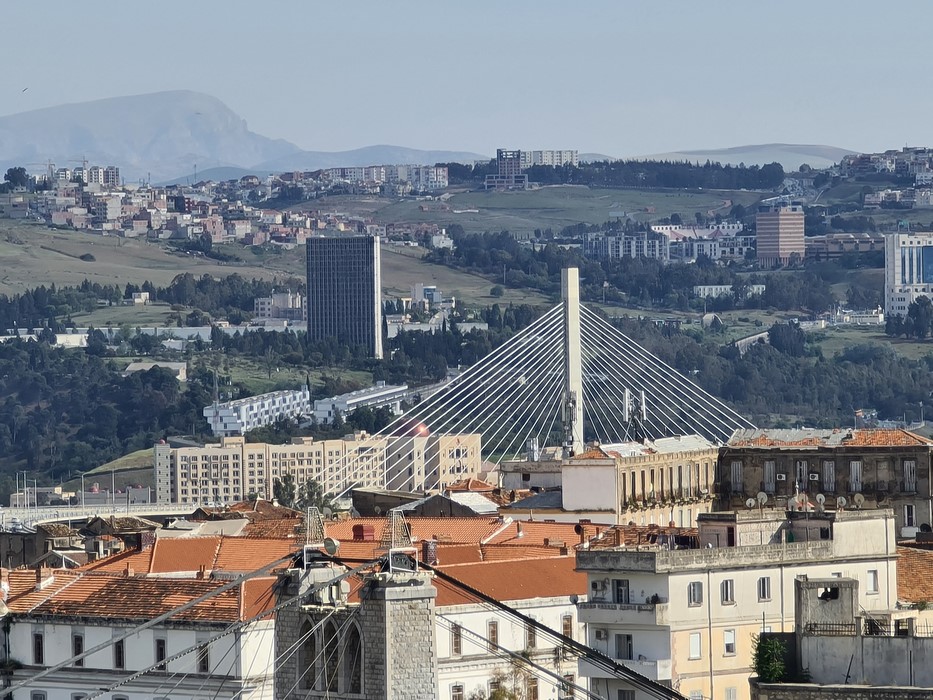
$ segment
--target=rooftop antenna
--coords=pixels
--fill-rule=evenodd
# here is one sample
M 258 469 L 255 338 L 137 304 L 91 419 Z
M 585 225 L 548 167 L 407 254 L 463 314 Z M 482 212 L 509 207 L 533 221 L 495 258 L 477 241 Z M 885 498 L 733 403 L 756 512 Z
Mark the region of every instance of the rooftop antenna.
M 391 509 L 388 514 L 386 526 L 383 532 L 380 546 L 380 550 L 386 551 L 387 555 L 389 573 L 404 572 L 411 573 L 417 571 L 417 550 L 414 546 L 409 526 L 401 510 Z

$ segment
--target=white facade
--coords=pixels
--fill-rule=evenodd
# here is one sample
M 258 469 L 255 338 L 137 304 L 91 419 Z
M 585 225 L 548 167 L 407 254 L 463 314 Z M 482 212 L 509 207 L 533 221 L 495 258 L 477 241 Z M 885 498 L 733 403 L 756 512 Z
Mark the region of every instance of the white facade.
M 521 153 L 521 167 L 523 170 L 534 166 L 549 166 L 553 167 L 566 165 L 570 165 L 576 167 L 579 165 L 579 155 L 577 150 L 523 150 Z
M 393 414 L 399 414 L 401 410 L 400 403 L 407 394 L 409 389 L 407 385 L 387 385 L 383 382 L 378 382 L 375 386 L 324 399 L 314 400 L 313 415 L 319 424 L 329 424 L 338 413 L 344 416 L 356 409 L 364 407 L 377 408 L 387 406 L 392 410 Z
M 890 315 L 899 314 L 905 317 L 910 304 L 921 296 L 933 296 L 933 233 L 901 233 L 885 234 L 885 314 Z
M 733 285 L 700 285 L 693 287 L 694 295 L 701 298 L 709 298 L 732 295 L 733 291 Z M 749 294 L 759 295 L 764 293 L 766 286 L 762 284 L 748 285 L 747 289 Z
M 308 416 L 311 410 L 311 400 L 308 386 L 297 390 L 289 390 L 266 393 L 247 398 L 205 406 L 203 413 L 209 424 L 213 435 L 220 436 L 242 435 L 250 430 L 269 425 L 282 418 L 297 419 Z
M 274 624 L 271 620 L 251 623 L 240 630 L 209 643 L 209 638 L 227 628 L 227 623 L 200 622 L 159 625 L 133 634 L 122 642 L 122 657 L 113 644 L 86 657 L 81 665 L 62 669 L 35 681 L 13 695 L 31 700 L 72 700 L 118 683 L 134 673 L 158 663 L 157 653 L 164 653 L 163 659 L 195 645 L 205 644 L 205 651 L 191 653 L 167 663 L 164 671 L 153 671 L 122 686 L 103 697 L 139 700 L 160 700 L 166 698 L 206 697 L 221 700 L 256 700 L 273 697 L 274 653 Z M 60 617 L 31 619 L 27 614 L 18 616 L 10 628 L 8 649 L 24 667 L 13 672 L 12 684 L 28 679 L 38 671 L 66 661 L 75 655 L 75 637 L 80 637 L 83 650 L 108 642 L 132 629 L 135 625 L 100 618 Z M 41 649 L 40 658 L 33 657 Z
M 588 574 L 589 602 L 580 605 L 580 621 L 587 624 L 588 644 L 654 680 L 669 681 L 685 697 L 748 699 L 753 636 L 762 631 L 791 632 L 794 628 L 794 578 L 803 575 L 815 578 L 846 576 L 861 581 L 859 603 L 866 612 L 893 609 L 897 596 L 895 529 L 892 511 L 853 511 L 818 520 L 816 513 L 786 521 L 781 512 L 760 517 L 757 510 L 734 514 L 709 514 L 700 521 L 700 549 L 669 549 L 657 546 L 578 550 L 577 567 Z M 582 662 L 580 673 L 613 687 L 614 681 Z

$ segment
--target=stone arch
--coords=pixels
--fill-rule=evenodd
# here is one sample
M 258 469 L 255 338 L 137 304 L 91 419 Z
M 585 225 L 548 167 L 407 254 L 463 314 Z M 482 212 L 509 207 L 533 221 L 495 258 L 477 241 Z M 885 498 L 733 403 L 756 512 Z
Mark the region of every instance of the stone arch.
M 318 635 L 311 620 L 305 620 L 301 627 L 301 632 L 299 637 L 304 639 L 301 646 L 300 660 L 298 670 L 298 679 L 299 687 L 305 690 L 313 690 L 317 689 L 318 673 Z
M 343 691 L 350 694 L 363 694 L 363 648 L 361 632 L 356 622 L 351 622 L 345 634 L 343 656 Z
M 323 675 L 323 691 L 337 693 L 339 688 L 340 654 L 340 639 L 337 626 L 332 620 L 325 625 L 323 639 L 323 657 L 322 661 Z

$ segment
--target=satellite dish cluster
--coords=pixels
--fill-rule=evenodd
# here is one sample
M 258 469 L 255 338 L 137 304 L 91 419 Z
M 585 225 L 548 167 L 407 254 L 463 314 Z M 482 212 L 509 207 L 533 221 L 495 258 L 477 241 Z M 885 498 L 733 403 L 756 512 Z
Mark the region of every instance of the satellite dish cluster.
M 806 493 L 800 493 L 788 499 L 788 509 L 806 512 L 813 510 L 819 513 L 825 512 L 826 496 L 820 493 L 815 496 L 816 505 L 811 503 Z M 764 507 L 768 500 L 768 495 L 764 492 L 759 492 L 755 498 L 748 498 L 745 503 L 746 507 L 751 510 L 757 506 Z M 864 494 L 856 493 L 851 497 L 852 504 L 857 510 L 861 509 L 865 501 Z M 836 501 L 836 510 L 844 510 L 849 502 L 844 496 L 837 496 Z

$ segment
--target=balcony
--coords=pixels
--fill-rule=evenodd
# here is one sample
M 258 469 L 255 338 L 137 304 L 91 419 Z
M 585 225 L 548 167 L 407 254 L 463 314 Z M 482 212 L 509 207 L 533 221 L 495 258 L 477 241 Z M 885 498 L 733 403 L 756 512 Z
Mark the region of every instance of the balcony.
M 577 604 L 579 622 L 600 626 L 607 625 L 649 625 L 668 626 L 668 606 L 666 598 L 657 603 L 651 603 L 629 604 L 606 602 L 596 600 Z
M 625 660 L 613 659 L 617 663 L 622 665 L 648 679 L 657 682 L 671 681 L 671 659 L 650 660 L 646 659 L 636 660 Z M 578 672 L 581 677 L 613 679 L 617 677 L 606 670 L 594 665 L 582 657 L 578 664 Z

